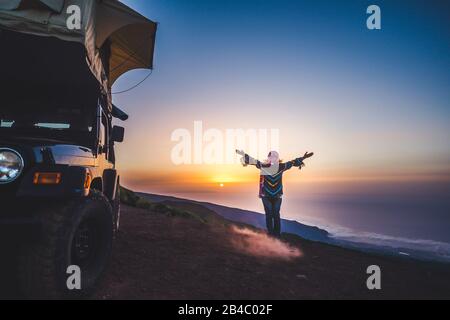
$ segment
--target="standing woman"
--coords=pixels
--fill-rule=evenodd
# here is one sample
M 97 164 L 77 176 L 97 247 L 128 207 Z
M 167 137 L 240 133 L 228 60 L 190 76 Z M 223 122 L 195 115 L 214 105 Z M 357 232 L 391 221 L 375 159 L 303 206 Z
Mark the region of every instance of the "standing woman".
M 278 152 L 274 151 L 270 152 L 266 161 L 262 162 L 252 158 L 243 151 L 237 150 L 235 151 L 244 158 L 240 159 L 244 166 L 252 165 L 261 170 L 259 196 L 262 200 L 265 209 L 267 229 L 269 234 L 275 237 L 281 237 L 281 224 L 280 211 L 282 202 L 283 190 L 283 185 L 282 181 L 283 173 L 285 172 L 293 167 L 297 167 L 301 169 L 304 165 L 304 160 L 312 157 L 315 153 L 307 153 L 302 157 L 296 159 L 285 163 L 281 162 Z

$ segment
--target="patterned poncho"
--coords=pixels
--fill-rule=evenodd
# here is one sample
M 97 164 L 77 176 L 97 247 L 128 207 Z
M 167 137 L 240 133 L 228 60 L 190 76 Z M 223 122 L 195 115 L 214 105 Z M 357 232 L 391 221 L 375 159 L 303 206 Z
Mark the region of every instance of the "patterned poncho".
M 245 165 L 254 164 L 262 173 L 260 177 L 260 186 L 259 195 L 260 197 L 279 198 L 283 196 L 283 173 L 290 169 L 294 167 L 302 167 L 304 158 L 298 158 L 292 161 L 284 163 L 280 163 L 276 172 L 270 172 L 270 170 L 265 170 L 266 167 L 270 167 L 270 165 L 267 165 L 257 160 L 252 161 L 253 159 L 249 156 L 245 154 Z

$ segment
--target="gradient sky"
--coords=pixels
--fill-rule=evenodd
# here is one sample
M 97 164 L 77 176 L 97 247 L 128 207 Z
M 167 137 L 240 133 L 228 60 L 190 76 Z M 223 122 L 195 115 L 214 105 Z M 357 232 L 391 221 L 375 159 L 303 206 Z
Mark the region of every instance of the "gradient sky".
M 115 102 L 132 115 L 126 125 L 126 142 L 119 146 L 119 162 L 126 185 L 140 190 L 167 193 L 181 193 L 191 191 L 207 192 L 223 181 L 227 186 L 253 184 L 255 194 L 258 172 L 235 165 L 206 166 L 176 166 L 171 163 L 170 155 L 175 143 L 171 142 L 171 133 L 178 128 L 193 130 L 193 121 L 202 120 L 206 128 L 226 129 L 231 128 L 275 128 L 280 130 L 282 158 L 288 160 L 312 150 L 317 153 L 302 174 L 289 174 L 286 184 L 304 183 L 315 184 L 347 181 L 450 181 L 450 4 L 443 1 L 311 1 L 267 0 L 128 0 L 124 2 L 159 24 L 153 74 L 143 85 L 129 93 L 115 96 Z M 382 12 L 382 31 L 369 31 L 366 27 L 366 8 L 372 4 L 380 5 Z M 137 70 L 123 76 L 114 87 L 115 92 L 126 89 L 144 78 L 148 71 Z

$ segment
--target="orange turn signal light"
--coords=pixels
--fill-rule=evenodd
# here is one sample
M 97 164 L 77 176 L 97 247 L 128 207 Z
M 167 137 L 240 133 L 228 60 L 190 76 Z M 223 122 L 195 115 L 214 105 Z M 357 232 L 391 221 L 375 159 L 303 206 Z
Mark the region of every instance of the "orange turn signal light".
M 84 185 L 84 189 L 90 189 L 90 186 L 92 181 L 92 177 L 90 173 L 88 172 L 87 171 L 85 180 Z
M 62 175 L 61 173 L 51 173 L 37 172 L 36 174 L 35 172 L 33 183 L 36 185 L 56 185 L 61 183 L 61 179 Z

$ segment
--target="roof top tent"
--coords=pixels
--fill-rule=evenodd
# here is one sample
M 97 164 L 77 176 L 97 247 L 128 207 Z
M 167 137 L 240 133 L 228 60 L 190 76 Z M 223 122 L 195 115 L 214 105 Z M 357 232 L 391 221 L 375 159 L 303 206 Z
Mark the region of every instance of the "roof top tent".
M 110 88 L 119 77 L 130 70 L 141 68 L 152 69 L 157 25 L 117 0 L 1 0 L 0 5 L 0 66 L 2 70 L 2 83 L 14 83 L 14 79 L 23 87 L 33 87 L 26 85 L 28 81 L 37 85 L 36 91 L 42 92 L 42 86 L 65 87 L 76 96 L 81 90 L 95 82 L 100 83 L 100 88 L 108 97 L 108 105 L 114 113 L 110 95 Z M 73 13 L 69 6 L 77 6 L 81 14 L 81 29 L 69 30 L 67 23 L 68 19 Z

